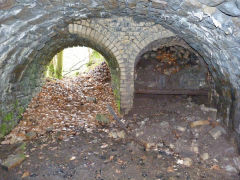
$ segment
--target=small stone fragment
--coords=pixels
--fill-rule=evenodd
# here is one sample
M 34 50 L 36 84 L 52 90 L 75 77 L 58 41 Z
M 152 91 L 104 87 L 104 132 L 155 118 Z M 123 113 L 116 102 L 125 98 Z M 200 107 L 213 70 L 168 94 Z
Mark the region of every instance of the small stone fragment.
M 108 147 L 108 144 L 104 143 L 101 147 L 103 149 Z
M 190 123 L 190 127 L 193 128 L 198 127 L 196 126 L 208 125 L 211 123 L 207 120 L 198 120 L 200 121 L 195 121 Z
M 225 129 L 220 126 L 218 126 L 214 128 L 209 132 L 210 134 L 215 140 L 219 138 L 222 134 L 226 134 L 226 133 Z
M 209 160 L 209 154 L 208 153 L 204 153 L 200 156 L 203 161 L 207 160 L 208 158 Z
M 17 154 L 15 155 L 10 155 L 3 163 L 4 166 L 8 167 L 8 169 L 11 169 L 21 164 L 25 159 L 26 158 L 24 154 Z
M 225 166 L 225 170 L 229 172 L 232 172 L 237 173 L 238 172 L 236 168 L 230 165 L 226 165 L 228 166 Z
M 109 136 L 115 139 L 118 137 L 117 132 L 112 131 L 112 132 L 109 133 Z
M 192 151 L 198 154 L 199 153 L 199 149 L 197 145 L 193 145 L 191 148 Z
M 217 109 L 216 108 L 206 107 L 203 103 L 201 106 L 200 104 L 200 109 L 203 111 L 208 112 L 212 112 L 210 111 L 214 112 L 217 112 Z
M 175 148 L 174 144 L 171 144 L 169 145 L 171 149 Z
M 179 126 L 178 125 L 177 130 L 181 132 L 185 132 L 186 128 L 184 127 Z
M 235 165 L 238 169 L 240 172 L 240 155 L 239 157 L 235 157 L 234 156 L 233 161 Z
M 188 158 L 184 158 L 183 161 L 183 165 L 186 165 L 184 166 L 190 167 L 192 164 L 192 159 Z
M 164 121 L 160 123 L 160 126 L 164 128 L 165 128 L 169 127 L 169 123 L 166 121 Z
M 70 158 L 70 161 L 77 159 L 75 158 L 77 157 L 73 156 Z
M 179 159 L 177 160 L 177 164 L 181 164 L 182 165 L 183 164 L 183 160 Z
M 118 134 L 117 135 L 118 137 L 123 139 L 124 137 L 125 139 L 125 132 L 124 131 L 120 131 L 116 133 Z

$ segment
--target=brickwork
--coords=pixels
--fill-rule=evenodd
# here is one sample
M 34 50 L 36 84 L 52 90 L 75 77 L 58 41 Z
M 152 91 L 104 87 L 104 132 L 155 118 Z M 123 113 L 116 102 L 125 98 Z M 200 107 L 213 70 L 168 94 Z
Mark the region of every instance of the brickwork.
M 171 31 L 167 30 L 160 25 L 148 22 L 144 22 L 138 23 L 133 20 L 133 18 L 127 17 L 114 17 L 112 18 L 84 20 L 74 22 L 68 26 L 70 34 L 76 34 L 81 37 L 89 39 L 100 46 L 104 47 L 105 51 L 109 51 L 109 54 L 113 55 L 119 65 L 120 69 L 120 86 L 121 108 L 124 113 L 127 113 L 131 108 L 133 103 L 134 87 L 134 73 L 135 61 L 142 50 L 144 48 L 150 43 L 163 38 L 171 37 L 175 36 Z

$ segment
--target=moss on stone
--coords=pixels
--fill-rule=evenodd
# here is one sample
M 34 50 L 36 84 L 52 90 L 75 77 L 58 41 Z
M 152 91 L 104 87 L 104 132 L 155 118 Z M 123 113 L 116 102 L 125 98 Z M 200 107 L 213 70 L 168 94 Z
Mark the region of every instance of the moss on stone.
M 118 110 L 120 113 L 120 73 L 116 70 L 111 70 L 111 78 L 113 91 L 115 99 L 117 104 Z
M 20 120 L 25 109 L 23 108 L 25 107 L 20 106 L 20 104 L 17 100 L 12 106 L 13 108 L 11 112 L 5 113 L 2 110 L 1 113 L 2 121 L 0 125 L 0 139 L 6 135 L 16 126 L 18 121 Z

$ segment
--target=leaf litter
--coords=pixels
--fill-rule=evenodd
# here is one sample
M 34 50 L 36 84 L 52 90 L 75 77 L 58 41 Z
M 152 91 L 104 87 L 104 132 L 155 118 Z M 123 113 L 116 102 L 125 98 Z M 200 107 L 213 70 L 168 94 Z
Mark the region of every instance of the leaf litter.
M 109 114 L 107 108 L 107 104 L 110 104 L 117 113 L 117 109 L 110 81 L 110 73 L 106 63 L 104 62 L 87 74 L 78 76 L 73 78 L 65 78 L 61 80 L 51 79 L 47 79 L 40 93 L 34 97 L 26 110 L 23 114 L 22 120 L 19 123 L 5 138 L 0 144 L 15 144 L 15 143 L 34 139 L 38 137 L 42 137 L 52 135 L 53 139 L 63 140 L 67 140 L 73 136 L 78 134 L 79 129 L 84 129 L 90 133 L 98 126 L 100 125 L 98 121 L 96 121 L 96 116 L 103 115 L 107 117 L 110 122 L 114 122 L 112 118 Z M 33 134 L 29 138 L 29 134 Z

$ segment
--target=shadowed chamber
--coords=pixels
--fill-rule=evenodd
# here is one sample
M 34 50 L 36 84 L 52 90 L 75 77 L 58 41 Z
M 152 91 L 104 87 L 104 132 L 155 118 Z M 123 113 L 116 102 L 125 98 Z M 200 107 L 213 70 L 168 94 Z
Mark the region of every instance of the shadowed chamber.
M 188 46 L 183 47 L 179 45 L 163 45 L 159 46 L 155 45 L 155 47 L 150 49 L 142 55 L 140 57 L 136 66 L 135 73 L 135 94 L 144 94 L 167 95 L 193 95 L 208 100 L 208 105 L 216 106 L 218 94 L 216 93 L 214 81 L 208 69 L 208 67 L 200 55 L 194 50 Z

